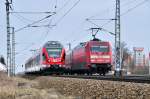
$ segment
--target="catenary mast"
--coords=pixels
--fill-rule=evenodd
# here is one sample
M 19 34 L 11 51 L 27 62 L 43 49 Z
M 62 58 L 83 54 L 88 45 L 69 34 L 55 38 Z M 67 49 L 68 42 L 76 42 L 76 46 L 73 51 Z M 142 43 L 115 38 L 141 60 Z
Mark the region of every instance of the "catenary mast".
M 9 16 L 10 14 L 9 9 L 10 11 L 10 5 L 12 2 L 12 0 L 11 1 L 7 0 L 6 1 L 6 17 L 7 31 L 7 68 L 8 76 L 12 76 L 11 75 L 10 71 L 11 73 L 11 63 L 12 65 L 11 60 L 12 60 L 11 57 L 12 59 L 11 54 L 11 43 L 10 38 L 11 40 L 10 35 L 10 20 Z
M 120 28 L 120 0 L 116 0 L 116 5 L 115 20 L 115 76 L 121 76 L 121 38 L 120 31 L 121 33 Z

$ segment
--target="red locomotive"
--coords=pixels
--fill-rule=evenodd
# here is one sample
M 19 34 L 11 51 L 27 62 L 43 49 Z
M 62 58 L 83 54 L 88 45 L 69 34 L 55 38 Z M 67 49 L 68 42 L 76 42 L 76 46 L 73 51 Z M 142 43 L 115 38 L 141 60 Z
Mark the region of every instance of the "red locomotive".
M 37 72 L 50 73 L 54 71 L 56 72 L 58 70 L 64 69 L 65 63 L 65 50 L 61 43 L 57 41 L 49 41 L 45 44 L 44 45 L 37 54 L 26 61 L 25 66 L 25 72 L 28 73 L 33 73 Z
M 110 69 L 111 71 L 112 63 L 112 51 L 110 43 L 108 42 L 101 41 L 97 39 L 93 39 L 93 40 L 87 42 L 81 43 L 77 46 L 71 51 L 67 53 L 66 58 L 66 67 L 70 70 L 71 70 L 72 73 L 88 73 L 86 74 L 99 73 L 101 76 L 101 74 L 105 75 Z

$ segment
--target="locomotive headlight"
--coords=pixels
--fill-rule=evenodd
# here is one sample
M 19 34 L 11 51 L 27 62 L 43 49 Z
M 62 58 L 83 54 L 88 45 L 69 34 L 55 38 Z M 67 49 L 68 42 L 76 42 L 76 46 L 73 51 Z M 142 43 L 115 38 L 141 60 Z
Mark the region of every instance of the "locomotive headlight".
M 50 62 L 50 59 L 47 61 Z
M 53 59 L 53 62 L 57 62 L 57 60 L 55 59 Z

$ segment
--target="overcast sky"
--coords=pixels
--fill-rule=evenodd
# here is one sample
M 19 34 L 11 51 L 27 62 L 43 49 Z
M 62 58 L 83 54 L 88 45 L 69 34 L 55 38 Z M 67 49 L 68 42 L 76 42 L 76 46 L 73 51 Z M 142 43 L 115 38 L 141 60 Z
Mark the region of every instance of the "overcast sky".
M 80 42 L 86 41 L 92 39 L 91 33 L 88 29 L 92 27 L 97 27 L 86 20 L 87 18 L 92 19 L 108 19 L 108 20 L 89 20 L 97 25 L 106 29 L 111 32 L 114 32 L 114 21 L 108 22 L 110 19 L 114 18 L 115 14 L 115 0 L 13 0 L 13 4 L 12 7 L 14 12 L 56 12 L 56 14 L 51 17 L 44 20 L 39 23 L 33 25 L 40 26 L 51 24 L 51 28 L 45 27 L 28 27 L 20 31 L 16 32 L 16 64 L 19 71 L 21 64 L 24 64 L 27 59 L 33 54 L 30 50 L 35 49 L 39 49 L 46 41 L 55 40 L 61 41 L 64 46 L 68 49 L 67 43 L 71 43 L 73 48 Z M 127 46 L 131 49 L 134 47 L 144 47 L 146 55 L 150 46 L 149 42 L 150 32 L 150 0 L 121 0 L 121 40 L 127 43 Z M 32 14 L 14 13 L 10 15 L 10 20 L 11 26 L 15 27 L 15 30 L 19 30 L 18 29 L 32 23 L 45 17 L 49 15 L 44 13 L 36 14 Z M 0 54 L 6 57 L 6 19 L 5 4 L 5 0 L 0 0 Z M 114 37 L 108 33 L 103 31 L 99 31 L 97 37 L 105 41 L 110 41 L 114 47 Z

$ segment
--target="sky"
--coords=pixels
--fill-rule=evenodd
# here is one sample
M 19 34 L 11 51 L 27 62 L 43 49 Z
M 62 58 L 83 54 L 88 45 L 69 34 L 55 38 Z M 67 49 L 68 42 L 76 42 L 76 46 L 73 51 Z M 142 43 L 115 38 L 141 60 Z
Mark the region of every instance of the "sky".
M 58 40 L 63 44 L 66 49 L 68 49 L 68 43 L 71 43 L 73 49 L 78 43 L 92 39 L 91 32 L 89 28 L 95 27 L 97 25 L 111 32 L 114 32 L 115 25 L 115 21 L 108 22 L 115 17 L 115 0 L 13 0 L 13 5 L 11 6 L 13 10 L 12 12 L 55 12 L 57 13 L 48 18 L 38 23 L 34 24 L 34 26 L 42 26 L 40 27 L 28 27 L 18 31 L 17 30 L 49 15 L 48 13 L 29 13 L 10 13 L 10 26 L 15 27 L 15 31 L 16 49 L 16 68 L 18 72 L 23 70 L 21 66 L 29 57 L 33 55 L 33 52 L 30 50 L 38 49 L 47 41 L 54 40 Z M 149 9 L 150 11 L 150 0 L 121 0 L 121 41 L 125 41 L 128 47 L 132 51 L 132 47 L 144 47 L 146 55 L 150 49 L 149 39 L 150 35 L 150 19 L 149 21 L 150 14 Z M 7 47 L 6 44 L 6 17 L 5 4 L 5 0 L 0 0 L 0 54 L 6 58 Z M 114 36 L 104 31 L 99 31 L 97 35 L 97 39 L 98 38 L 105 41 L 110 41 L 114 47 Z M 46 27 L 45 25 L 49 25 L 51 27 Z M 93 20 L 95 19 L 102 19 L 100 20 Z M 90 22 L 86 20 L 87 18 Z

